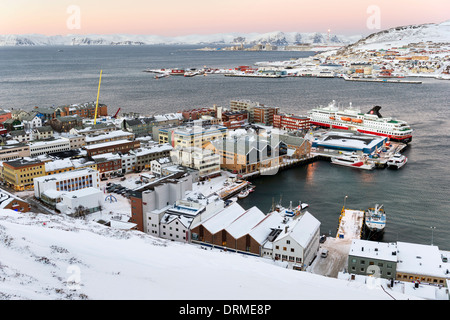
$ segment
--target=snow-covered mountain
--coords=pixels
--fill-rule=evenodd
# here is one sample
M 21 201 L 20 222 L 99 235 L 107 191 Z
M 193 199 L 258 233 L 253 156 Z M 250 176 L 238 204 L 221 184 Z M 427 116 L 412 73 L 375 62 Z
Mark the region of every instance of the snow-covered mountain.
M 206 250 L 197 246 L 168 241 L 137 231 L 126 231 L 112 228 L 93 222 L 61 216 L 18 212 L 0 208 L 0 300 L 21 299 L 32 300 L 83 299 L 108 300 L 112 299 L 215 300 L 284 300 L 369 299 L 392 299 L 392 294 L 397 299 L 416 298 L 392 291 L 389 296 L 380 288 L 371 287 L 359 282 L 351 282 L 288 269 L 275 265 L 272 260 L 213 250 Z
M 392 47 L 399 47 L 413 43 L 427 42 L 429 41 L 435 43 L 450 43 L 450 20 L 440 23 L 432 23 L 417 25 L 402 26 L 388 29 L 374 33 L 355 42 L 355 43 L 348 45 L 340 50 L 341 53 L 355 51 L 359 49 L 363 50 L 380 49 L 388 49 Z
M 335 35 L 331 36 L 328 43 L 328 35 L 324 33 L 312 33 L 284 32 L 276 31 L 278 32 L 260 33 L 223 33 L 203 35 L 190 35 L 169 37 L 154 35 L 129 35 L 125 34 L 107 35 L 84 35 L 48 36 L 37 34 L 11 35 L 0 35 L 0 46 L 19 46 L 42 45 L 144 45 L 167 44 L 185 44 L 189 45 L 204 44 L 234 44 L 238 43 L 247 44 L 268 43 L 279 46 L 303 43 L 324 44 L 329 43 L 335 45 L 337 44 L 342 45 L 349 44 L 361 38 L 361 36 L 349 36 Z

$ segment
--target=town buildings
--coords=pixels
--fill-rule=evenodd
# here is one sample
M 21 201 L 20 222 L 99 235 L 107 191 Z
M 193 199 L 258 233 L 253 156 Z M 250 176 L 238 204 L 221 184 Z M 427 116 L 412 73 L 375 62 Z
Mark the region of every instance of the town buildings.
M 95 111 L 97 108 L 97 117 L 103 117 L 108 115 L 108 110 L 106 105 L 101 103 L 96 104 L 95 102 L 86 102 L 86 103 L 61 106 L 55 108 L 55 112 L 59 113 L 61 117 L 76 115 L 82 118 L 95 118 Z
M 149 224 L 156 223 L 150 214 L 151 212 L 155 213 L 169 207 L 177 201 L 184 198 L 186 191 L 192 190 L 192 178 L 188 173 L 181 172 L 157 180 L 151 183 L 142 186 L 134 190 L 133 191 L 130 197 L 131 205 L 131 222 L 136 224 L 136 229 L 148 233 Z
M 30 157 L 30 146 L 24 143 L 14 143 L 12 144 L 8 144 L 0 146 L 0 161 L 10 160 L 25 157 Z
M 103 199 L 103 192 L 96 188 L 92 187 L 88 187 L 69 192 L 61 192 L 58 201 L 55 206 L 55 208 L 58 212 L 73 216 L 85 216 L 92 213 L 100 211 L 102 209 Z
M 6 191 L 2 189 L 0 189 L 0 208 L 3 209 L 9 209 L 20 212 L 26 212 L 30 211 L 30 206 L 27 202 L 11 193 Z
M 72 115 L 68 116 L 64 116 L 52 118 L 48 123 L 52 127 L 54 131 L 59 132 L 68 132 L 72 129 L 74 128 L 78 128 L 82 127 L 83 123 L 83 121 L 81 117 L 77 115 Z
M 204 149 L 196 147 L 177 147 L 170 152 L 170 156 L 173 162 L 173 163 L 177 164 L 194 169 L 199 171 L 199 175 L 200 179 L 204 179 L 208 177 L 213 177 L 220 174 L 220 156 L 212 151 L 208 149 Z
M 274 121 L 274 117 L 278 112 L 279 108 L 277 107 L 259 105 L 254 107 L 253 107 L 252 111 L 253 115 L 253 122 L 259 124 L 257 123 L 262 124 L 268 126 L 269 126 L 273 125 Z
M 8 119 L 10 119 L 12 117 L 11 112 L 12 111 L 1 109 L 0 112 L 0 123 L 2 123 Z
M 44 164 L 41 160 L 29 158 L 21 158 L 19 159 L 11 160 L 3 162 L 3 179 L 7 186 L 11 187 L 16 191 L 22 191 L 32 189 L 34 184 L 33 180 L 37 178 L 45 175 L 45 168 Z
M 192 242 L 247 254 L 289 262 L 292 268 L 303 270 L 316 258 L 319 247 L 320 222 L 306 210 L 300 208 L 294 213 L 284 208 L 265 214 L 256 207 L 245 210 L 237 202 L 217 211 L 205 219 L 200 219 L 191 225 Z
M 178 146 L 183 147 L 202 147 L 210 141 L 213 140 L 225 137 L 227 133 L 227 128 L 219 125 L 212 125 L 204 124 L 201 120 L 192 124 L 177 127 L 161 128 L 159 131 L 159 143 L 170 143 L 174 148 Z
M 51 138 L 54 136 L 54 131 L 52 127 L 50 126 L 40 126 L 42 127 L 37 127 L 33 129 L 33 136 L 35 140 L 43 140 Z
M 98 170 L 99 174 L 102 179 L 108 178 L 112 175 L 121 174 L 123 173 L 122 162 L 122 158 L 120 154 L 116 153 L 105 153 L 93 156 L 92 157 L 96 165 L 96 169 Z
M 83 149 L 87 151 L 87 155 L 92 156 L 99 155 L 105 153 L 112 153 L 117 152 L 126 153 L 134 149 L 138 149 L 140 146 L 140 142 L 137 140 L 133 140 L 124 139 L 120 140 L 116 140 L 107 142 L 93 144 L 84 146 Z
M 443 252 L 436 246 L 401 242 L 393 243 L 387 243 L 357 239 L 352 241 L 348 259 L 348 272 L 357 275 L 374 275 L 377 277 L 399 281 L 446 286 L 450 278 L 450 265 Z
M 29 143 L 30 151 L 30 156 L 34 157 L 35 156 L 43 155 L 71 150 L 70 142 L 69 138 L 61 137 L 60 138 L 56 138 L 39 141 L 34 141 Z
M 236 136 L 213 140 L 206 144 L 204 148 L 212 151 L 220 156 L 221 162 L 221 168 L 234 172 L 244 174 L 252 173 L 264 168 L 276 167 L 280 164 L 281 160 L 287 153 L 287 146 L 283 142 L 278 140 L 259 136 L 254 134 L 252 135 Z
M 48 176 L 41 176 L 34 179 L 34 196 L 54 208 L 55 208 L 57 203 L 61 201 L 62 192 L 69 192 L 91 187 L 98 189 L 100 188 L 99 171 L 88 168 L 84 168 L 56 174 Z
M 273 117 L 273 127 L 291 131 L 308 130 L 310 127 L 310 122 L 309 118 L 305 116 L 301 116 L 284 114 L 274 114 Z

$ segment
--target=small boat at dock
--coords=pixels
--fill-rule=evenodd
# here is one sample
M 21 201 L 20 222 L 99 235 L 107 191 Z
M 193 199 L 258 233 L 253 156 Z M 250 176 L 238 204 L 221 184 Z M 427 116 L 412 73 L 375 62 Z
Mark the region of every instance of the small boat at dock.
M 243 190 L 237 195 L 238 199 L 242 199 L 247 197 L 249 194 L 250 193 L 249 190 Z
M 395 153 L 387 162 L 387 166 L 390 168 L 400 169 L 402 167 L 406 164 L 408 160 L 407 157 L 399 153 Z
M 344 155 L 332 157 L 331 162 L 338 165 L 361 169 L 370 170 L 374 169 L 375 168 L 375 164 L 360 156 L 352 154 L 344 154 Z

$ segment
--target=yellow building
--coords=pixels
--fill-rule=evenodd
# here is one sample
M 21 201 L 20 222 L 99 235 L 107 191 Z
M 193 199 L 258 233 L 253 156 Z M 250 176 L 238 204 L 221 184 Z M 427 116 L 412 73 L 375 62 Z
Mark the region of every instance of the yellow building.
M 172 147 L 176 148 L 178 146 L 183 148 L 194 147 L 199 147 L 201 148 L 210 141 L 226 137 L 227 133 L 227 127 L 222 126 L 218 125 L 195 125 L 191 126 L 182 126 L 175 128 L 163 128 L 159 130 L 159 144 L 169 143 Z
M 68 159 L 56 160 L 29 160 L 17 159 L 3 162 L 3 166 L 1 168 L 1 176 L 4 182 L 10 187 L 17 191 L 22 191 L 32 189 L 34 188 L 34 184 L 33 179 L 38 177 L 57 174 L 83 168 L 90 168 L 97 171 L 97 164 L 93 161 L 85 161 L 82 159 L 72 160 Z
M 3 178 L 5 183 L 10 187 L 17 191 L 21 191 L 31 189 L 33 189 L 34 185 L 33 179 L 45 175 L 45 166 L 43 162 L 39 160 L 30 160 L 19 159 L 3 162 Z

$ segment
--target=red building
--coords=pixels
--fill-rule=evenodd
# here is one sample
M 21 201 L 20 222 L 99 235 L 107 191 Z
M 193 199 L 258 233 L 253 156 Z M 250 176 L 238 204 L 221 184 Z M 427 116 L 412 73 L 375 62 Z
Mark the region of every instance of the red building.
M 181 112 L 184 119 L 187 120 L 196 120 L 200 119 L 202 115 L 214 116 L 216 112 L 214 109 L 208 108 L 199 108 L 197 109 L 185 110 Z
M 246 111 L 230 111 L 222 113 L 222 125 L 228 128 L 229 129 L 234 129 L 241 128 L 246 122 L 248 118 L 248 112 Z
M 4 123 L 0 123 L 0 135 L 4 135 L 7 134 L 8 131 L 5 128 L 3 124 Z
M 94 162 L 95 161 L 97 169 L 101 178 L 108 177 L 113 173 L 117 174 L 122 173 L 122 162 L 120 156 L 119 156 L 115 154 L 105 154 L 93 157 Z
M 279 107 L 274 107 L 258 105 L 253 108 L 253 121 L 256 123 L 260 123 L 266 125 L 273 125 L 274 120 L 274 116 L 278 114 Z
M 310 120 L 309 118 L 305 116 L 301 116 L 281 114 L 275 114 L 273 117 L 273 125 L 274 127 L 283 129 L 288 130 L 304 130 L 309 129 L 310 125 Z

